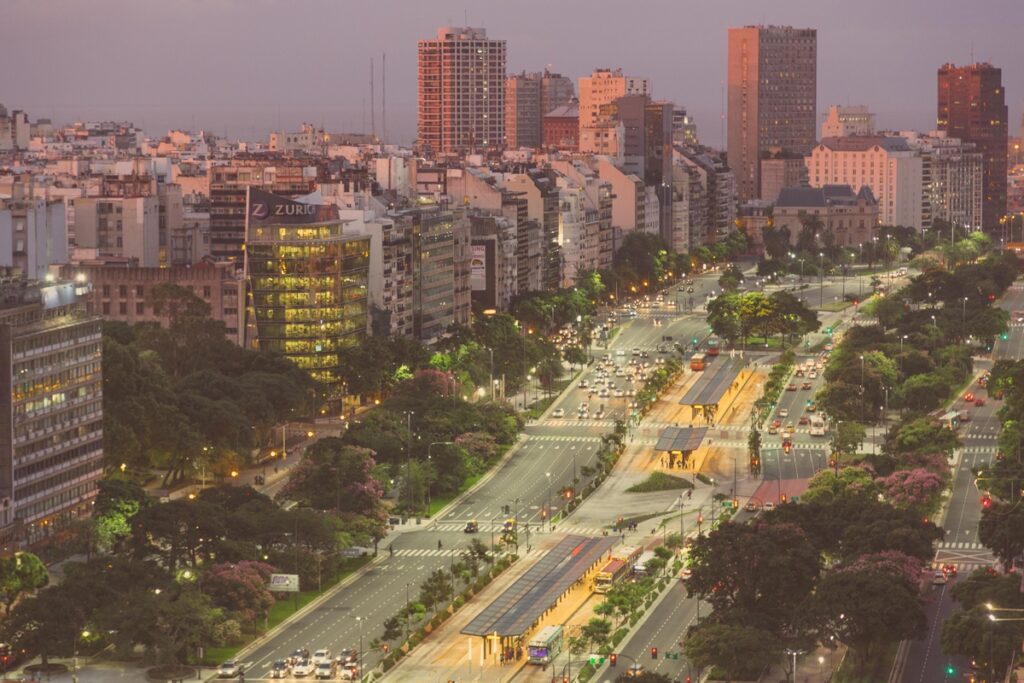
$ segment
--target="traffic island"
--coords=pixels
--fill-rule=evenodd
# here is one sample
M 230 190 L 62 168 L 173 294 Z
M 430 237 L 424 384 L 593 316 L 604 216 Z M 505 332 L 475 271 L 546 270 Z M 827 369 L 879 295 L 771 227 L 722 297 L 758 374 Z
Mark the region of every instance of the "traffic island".
M 198 678 L 196 669 L 188 666 L 174 665 L 149 668 L 146 672 L 146 676 L 149 681 L 166 681 L 171 683 L 179 681 L 190 680 L 194 680 Z

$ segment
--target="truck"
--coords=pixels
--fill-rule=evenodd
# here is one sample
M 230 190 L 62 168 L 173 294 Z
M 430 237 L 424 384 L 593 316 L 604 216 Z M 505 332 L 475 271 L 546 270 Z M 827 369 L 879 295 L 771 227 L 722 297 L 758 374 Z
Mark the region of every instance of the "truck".
M 527 654 L 529 664 L 546 665 L 552 662 L 562 650 L 563 644 L 563 627 L 559 625 L 546 625 L 528 642 Z
M 647 562 L 656 558 L 656 553 L 653 551 L 645 551 L 638 557 L 633 566 L 633 574 L 636 576 L 646 576 L 648 572 L 647 569 Z
M 825 436 L 828 431 L 827 423 L 824 417 L 820 414 L 815 414 L 810 417 L 809 432 L 810 436 Z

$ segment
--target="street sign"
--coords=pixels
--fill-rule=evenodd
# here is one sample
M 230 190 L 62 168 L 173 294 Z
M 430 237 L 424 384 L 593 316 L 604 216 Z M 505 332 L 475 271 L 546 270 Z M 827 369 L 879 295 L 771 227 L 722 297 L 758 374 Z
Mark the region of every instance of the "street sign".
M 730 500 L 722 500 L 721 503 L 722 507 L 726 509 L 731 509 L 732 507 L 732 501 Z
M 299 592 L 299 576 L 295 574 L 271 574 L 268 590 L 275 592 Z

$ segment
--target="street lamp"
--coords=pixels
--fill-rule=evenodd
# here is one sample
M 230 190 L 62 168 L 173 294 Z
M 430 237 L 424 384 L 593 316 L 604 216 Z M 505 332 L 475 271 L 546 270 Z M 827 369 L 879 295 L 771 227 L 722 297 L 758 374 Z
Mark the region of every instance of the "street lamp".
M 77 680 L 78 658 L 78 648 L 79 638 L 88 638 L 92 634 L 87 630 L 83 630 L 79 633 L 76 633 L 74 641 L 73 666 L 73 670 L 75 674 L 73 677 L 76 682 Z
M 362 681 L 363 677 L 363 623 L 366 619 L 366 617 L 360 616 L 356 616 L 355 618 L 359 626 L 359 640 L 358 663 L 358 676 L 357 680 Z
M 547 494 L 547 512 L 549 531 L 550 532 L 552 528 L 552 515 L 550 501 L 551 503 L 551 472 L 546 472 L 545 474 L 547 478 L 548 489 Z
M 819 308 L 823 308 L 823 278 L 824 274 L 823 265 L 823 259 L 824 255 L 823 252 L 819 252 Z
M 792 667 L 792 677 L 793 683 L 796 683 L 796 660 L 797 656 L 802 655 L 806 653 L 806 651 L 802 650 L 787 649 L 785 652 L 787 656 L 791 656 L 793 664 Z

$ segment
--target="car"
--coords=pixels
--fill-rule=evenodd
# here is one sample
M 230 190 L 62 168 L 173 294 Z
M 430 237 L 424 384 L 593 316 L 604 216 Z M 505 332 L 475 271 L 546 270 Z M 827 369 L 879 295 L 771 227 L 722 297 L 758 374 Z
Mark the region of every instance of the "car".
M 964 396 L 964 400 L 969 403 L 974 401 L 975 399 L 975 395 L 971 392 L 967 392 Z
M 269 673 L 271 679 L 281 679 L 290 677 L 290 668 L 286 660 L 277 660 L 271 665 L 270 675 Z
M 597 412 L 595 414 L 595 419 L 601 419 L 603 418 L 605 413 L 603 408 L 599 408 Z
M 773 511 L 775 509 L 775 505 L 773 501 L 768 501 L 764 503 L 763 508 L 764 511 L 767 512 Z
M 801 389 L 804 390 L 808 390 L 812 389 L 812 384 L 810 381 L 806 381 L 801 384 Z
M 983 407 L 986 403 L 985 399 L 981 397 L 979 397 L 975 399 L 974 404 L 976 407 Z
M 686 580 L 692 577 L 692 570 L 688 567 L 683 567 L 679 574 L 679 579 Z
M 645 351 L 642 351 L 640 357 L 645 359 L 648 358 L 649 358 L 649 352 Z
M 747 512 L 756 512 L 758 509 L 758 504 L 754 501 L 748 501 L 744 507 Z
M 956 577 L 958 573 L 958 569 L 957 565 L 953 564 L 944 564 L 941 569 L 943 573 L 945 573 L 947 577 Z
M 936 586 L 940 585 L 944 585 L 948 583 L 948 577 L 943 571 L 937 570 L 934 571 L 931 583 Z
M 587 380 L 585 379 L 584 379 L 580 381 L 579 386 L 580 388 L 584 389 L 588 388 L 589 384 Z
M 240 663 L 234 660 L 228 660 L 220 665 L 217 670 L 217 678 L 235 678 L 243 676 L 243 668 Z
M 691 286 L 687 288 L 686 292 L 688 293 L 692 293 L 694 292 L 694 288 Z
M 804 370 L 801 368 L 797 368 L 795 372 L 795 377 L 804 377 L 805 375 Z
M 789 416 L 789 410 L 785 408 L 782 408 L 778 410 L 777 415 L 781 418 L 785 418 Z
M 316 666 L 314 675 L 317 680 L 328 680 L 334 678 L 336 673 L 335 664 L 331 661 L 326 662 L 322 662 Z
M 641 349 L 638 347 L 634 347 L 631 352 L 633 357 L 639 357 L 641 353 Z
M 635 396 L 635 389 L 632 387 L 628 387 L 625 391 L 626 396 L 631 397 Z
M 607 398 L 611 395 L 610 394 L 609 390 L 606 388 L 602 388 L 598 393 L 599 397 L 603 398 Z
M 470 520 L 466 525 L 464 529 L 464 533 L 479 533 L 479 523 L 475 520 Z
M 970 413 L 966 411 L 960 411 L 959 416 L 959 421 L 962 423 L 970 422 L 972 419 Z
M 340 668 L 340 678 L 343 680 L 355 680 L 358 678 L 357 673 L 358 668 L 356 664 L 349 664 Z
M 626 672 L 626 676 L 632 678 L 641 677 L 645 672 L 643 665 L 638 664 L 634 663 L 628 668 Z
M 787 391 L 796 391 L 798 386 L 794 383 L 789 383 L 786 388 Z
M 289 663 L 293 665 L 297 662 L 304 659 L 308 659 L 310 656 L 310 651 L 306 648 L 300 648 L 295 650 L 292 654 L 289 659 Z
M 815 402 L 811 402 L 807 407 L 807 412 L 813 413 L 817 411 L 817 407 Z
M 565 413 L 563 408 L 556 408 L 552 413 L 552 418 L 563 418 Z
M 770 424 L 768 430 L 768 434 L 773 435 L 778 434 L 779 428 L 776 424 Z
M 835 346 L 831 343 L 827 343 L 824 347 L 824 351 L 829 352 L 833 351 L 834 347 Z
M 341 650 L 336 658 L 337 662 L 342 665 L 353 664 L 357 662 L 358 658 L 358 652 L 354 649 L 350 648 L 346 648 Z
M 808 373 L 808 378 L 812 380 L 817 379 L 818 375 L 817 371 L 813 370 Z
M 614 396 L 617 398 L 621 398 L 625 396 L 625 394 L 624 390 L 620 389 L 616 389 L 614 392 Z
M 798 424 L 802 426 L 810 424 L 809 423 L 809 418 L 805 415 L 801 415 L 798 421 Z
M 304 677 L 309 675 L 313 670 L 313 666 L 311 660 L 307 659 L 301 659 L 294 664 L 292 668 L 292 673 L 293 677 Z

